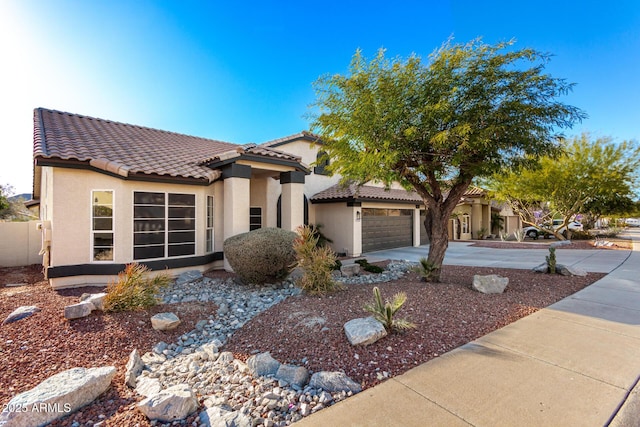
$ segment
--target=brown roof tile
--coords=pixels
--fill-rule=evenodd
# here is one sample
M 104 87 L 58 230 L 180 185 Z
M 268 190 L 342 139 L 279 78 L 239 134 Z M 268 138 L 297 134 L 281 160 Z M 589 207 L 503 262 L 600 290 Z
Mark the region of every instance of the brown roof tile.
M 323 202 L 354 199 L 363 199 L 387 201 L 391 201 L 408 202 L 421 204 L 422 200 L 416 193 L 398 189 L 385 189 L 380 187 L 363 185 L 359 187 L 357 184 L 351 184 L 347 186 L 337 184 L 318 193 L 311 197 L 311 201 L 318 202 Z
M 300 162 L 298 157 L 263 147 L 246 146 L 144 127 L 58 111 L 39 108 L 34 111 L 34 158 L 84 162 L 98 168 L 122 175 L 141 173 L 152 175 L 191 178 L 209 181 L 217 176 L 205 164 L 224 153 L 237 150 L 259 156 L 295 162 Z

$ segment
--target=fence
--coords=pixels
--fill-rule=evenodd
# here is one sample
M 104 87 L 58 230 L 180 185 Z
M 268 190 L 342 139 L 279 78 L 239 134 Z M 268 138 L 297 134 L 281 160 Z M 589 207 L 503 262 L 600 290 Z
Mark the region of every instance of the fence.
M 42 256 L 38 254 L 41 248 L 41 231 L 36 228 L 38 221 L 30 221 L 26 222 L 0 222 L 0 267 L 7 267 L 22 266 L 42 263 Z

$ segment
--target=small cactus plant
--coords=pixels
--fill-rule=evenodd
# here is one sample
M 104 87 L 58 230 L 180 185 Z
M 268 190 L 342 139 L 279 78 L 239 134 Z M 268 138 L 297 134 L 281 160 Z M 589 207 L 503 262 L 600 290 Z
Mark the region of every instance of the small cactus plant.
M 416 325 L 404 319 L 395 319 L 394 317 L 396 313 L 406 301 L 407 298 L 405 293 L 399 293 L 395 295 L 392 301 L 383 301 L 378 287 L 374 287 L 373 290 L 374 299 L 373 303 L 367 304 L 364 307 L 365 311 L 371 313 L 375 319 L 382 323 L 387 331 L 394 330 L 402 330 L 414 328 L 417 326 Z
M 554 247 L 550 247 L 549 250 L 549 255 L 546 256 L 547 268 L 548 266 L 548 271 L 551 275 L 556 273 L 556 253 L 555 255 L 556 248 Z

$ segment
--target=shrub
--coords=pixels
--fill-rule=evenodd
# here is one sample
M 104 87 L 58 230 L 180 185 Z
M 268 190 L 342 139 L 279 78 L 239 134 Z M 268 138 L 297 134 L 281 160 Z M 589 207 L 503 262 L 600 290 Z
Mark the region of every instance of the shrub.
M 577 230 L 571 232 L 571 239 L 574 240 L 589 240 L 593 239 L 593 237 L 589 232 Z
M 334 242 L 326 236 L 322 231 L 323 225 L 319 223 L 317 224 L 309 224 L 309 226 L 315 238 L 316 237 L 317 237 L 317 241 L 316 245 L 319 246 L 329 246 L 327 245 Z
M 437 273 L 438 267 L 427 259 L 426 257 L 421 257 L 419 260 L 419 265 L 414 268 L 413 271 L 420 275 L 423 281 L 430 281 L 433 276 Z
M 387 331 L 396 330 L 402 330 L 415 328 L 415 324 L 411 323 L 404 319 L 395 319 L 394 316 L 406 301 L 406 293 L 398 293 L 394 296 L 392 301 L 383 301 L 378 287 L 374 287 L 373 290 L 374 299 L 373 303 L 365 304 L 364 310 L 372 314 L 375 319 L 382 323 Z
M 556 273 L 556 256 L 555 251 L 556 251 L 555 247 L 549 247 L 549 254 L 546 258 L 547 265 L 548 269 L 548 271 L 551 275 Z
M 513 235 L 517 242 L 523 242 L 525 238 L 525 233 L 524 229 L 518 229 L 514 231 Z
M 157 294 L 160 290 L 168 285 L 171 281 L 171 277 L 165 273 L 158 274 L 152 277 L 147 274 L 149 271 L 147 267 L 136 263 L 126 264 L 125 270 L 119 273 L 117 281 L 109 283 L 106 290 L 107 295 L 104 300 L 104 312 L 117 312 L 131 310 L 145 309 L 155 305 L 159 302 Z
M 383 272 L 385 270 L 384 269 L 378 266 L 370 264 L 369 263 L 366 259 L 360 259 L 353 262 L 359 264 L 362 268 L 365 271 L 378 274 Z
M 224 255 L 232 268 L 239 278 L 248 283 L 261 284 L 282 280 L 288 275 L 296 258 L 293 243 L 296 237 L 296 233 L 278 228 L 262 228 L 236 235 L 225 240 L 223 247 Z
M 337 263 L 336 256 L 330 247 L 317 245 L 318 236 L 314 234 L 313 229 L 308 226 L 302 226 L 297 229 L 298 235 L 295 240 L 293 246 L 296 254 L 297 264 L 302 270 L 303 274 L 297 283 L 300 288 L 312 294 L 323 294 L 340 289 L 339 284 L 335 282 L 332 275 L 332 271 Z
M 333 266 L 332 265 L 332 270 L 340 270 L 342 266 L 342 262 L 340 260 L 336 259 L 336 260 Z

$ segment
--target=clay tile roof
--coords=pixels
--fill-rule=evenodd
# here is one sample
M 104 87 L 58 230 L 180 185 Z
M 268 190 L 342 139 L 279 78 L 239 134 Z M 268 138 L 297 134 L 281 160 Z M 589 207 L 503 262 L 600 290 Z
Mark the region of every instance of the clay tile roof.
M 297 140 L 302 139 L 313 142 L 317 143 L 321 143 L 319 136 L 307 131 L 302 131 L 302 132 L 284 137 L 273 140 L 260 144 L 260 146 L 265 147 L 276 147 Z
M 355 184 L 351 184 L 347 186 L 337 184 L 318 193 L 311 197 L 311 201 L 316 202 L 324 202 L 344 200 L 355 199 L 406 202 L 422 204 L 421 198 L 414 192 L 398 189 L 391 189 L 387 190 L 380 187 L 363 185 L 359 187 Z
M 267 149 L 246 148 L 236 144 L 133 125 L 52 110 L 39 108 L 34 111 L 34 159 L 54 159 L 85 162 L 92 166 L 125 176 L 130 173 L 138 173 L 211 180 L 213 171 L 203 163 L 204 159 L 212 159 L 226 152 L 240 149 L 248 152 L 255 150 L 254 154 L 273 157 L 285 157 L 285 155 L 275 151 L 267 153 Z M 287 159 L 294 161 L 299 158 L 289 155 Z

